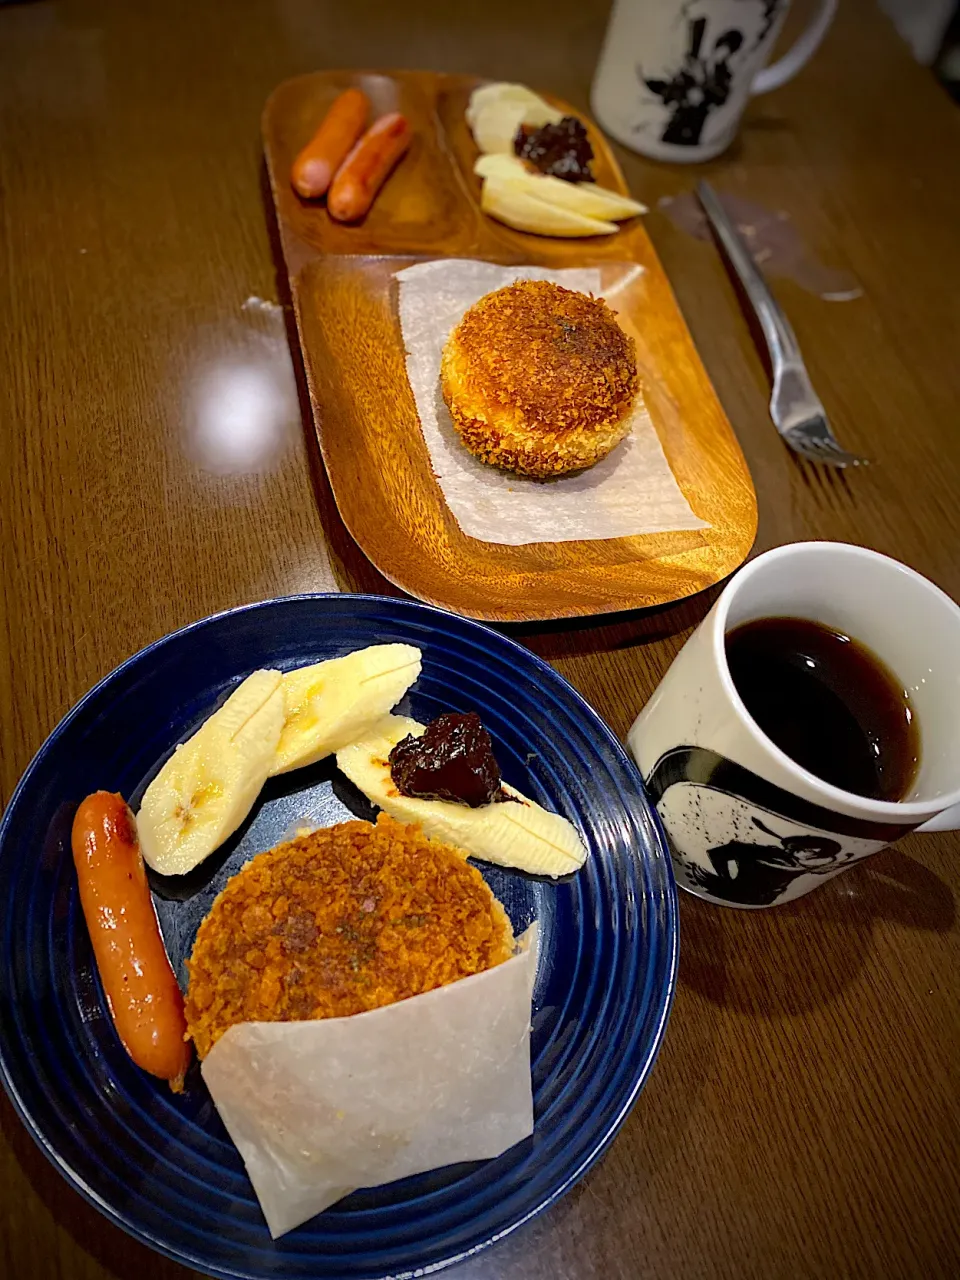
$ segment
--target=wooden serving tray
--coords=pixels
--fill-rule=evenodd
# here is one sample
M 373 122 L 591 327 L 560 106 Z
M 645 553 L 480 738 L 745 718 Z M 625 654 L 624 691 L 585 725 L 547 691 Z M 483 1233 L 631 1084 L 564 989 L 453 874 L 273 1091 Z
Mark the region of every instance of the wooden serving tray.
M 404 71 L 386 73 L 339 71 L 315 73 L 286 81 L 269 97 L 263 117 L 264 147 L 320 448 L 342 519 L 364 552 L 387 578 L 415 597 L 479 619 L 513 622 L 596 614 L 663 604 L 701 591 L 731 573 L 747 556 L 757 529 L 756 497 L 744 458 L 690 336 L 641 218 L 626 224 L 617 235 L 579 240 L 553 239 L 512 231 L 479 211 L 480 183 L 472 171 L 477 151 L 463 116 L 470 94 L 480 81 L 468 76 Z M 657 375 L 644 383 L 644 396 L 665 453 L 691 508 L 711 526 L 703 531 L 514 546 L 483 542 L 464 535 L 447 507 L 432 471 L 406 372 L 393 275 L 405 265 L 438 257 L 473 257 L 498 263 L 563 267 L 635 262 L 646 268 L 617 299 L 619 318 L 637 339 L 639 365 Z M 364 89 L 378 114 L 398 109 L 408 117 L 416 135 L 410 151 L 384 187 L 364 223 L 346 227 L 331 220 L 321 202 L 303 203 L 289 186 L 290 165 L 337 94 L 351 85 Z M 586 120 L 596 158 L 593 170 L 600 184 L 626 192 L 622 174 L 603 136 Z

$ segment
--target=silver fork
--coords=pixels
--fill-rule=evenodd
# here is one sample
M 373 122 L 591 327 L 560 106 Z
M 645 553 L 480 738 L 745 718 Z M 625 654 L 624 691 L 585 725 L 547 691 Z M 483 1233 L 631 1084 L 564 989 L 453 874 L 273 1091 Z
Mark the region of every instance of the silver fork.
M 770 405 L 771 417 L 779 433 L 794 451 L 811 460 L 839 467 L 865 465 L 869 460 L 844 450 L 833 435 L 823 407 L 812 386 L 792 327 L 770 291 L 747 246 L 710 185 L 705 180 L 697 184 L 697 195 L 754 309 L 770 353 L 773 370 L 773 384 Z

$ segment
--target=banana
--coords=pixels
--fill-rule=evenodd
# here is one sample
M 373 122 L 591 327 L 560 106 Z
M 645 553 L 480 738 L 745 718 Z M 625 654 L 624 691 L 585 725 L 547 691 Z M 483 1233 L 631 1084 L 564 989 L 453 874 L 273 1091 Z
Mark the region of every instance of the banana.
M 341 657 L 290 671 L 283 676 L 284 722 L 271 773 L 275 775 L 313 763 L 356 740 L 374 723 L 390 711 L 419 676 L 421 667 L 421 654 L 418 648 L 404 644 L 382 644 L 368 647 Z
M 586 218 L 614 221 L 625 220 L 647 212 L 647 208 L 638 202 L 591 182 L 572 183 L 547 175 L 531 172 L 517 156 L 494 153 L 479 156 L 474 166 L 474 172 L 483 179 L 490 179 L 560 208 Z
M 466 111 L 467 121 L 480 151 L 512 154 L 515 136 L 520 125 L 542 126 L 548 123 L 559 123 L 563 113 L 551 107 L 538 95 L 524 86 L 513 84 L 496 84 L 479 87 L 472 95 Z
M 247 677 L 223 704 L 186 743 L 179 746 L 148 787 L 136 819 L 144 859 L 151 868 L 164 875 L 185 874 L 198 865 L 231 835 L 247 817 L 272 767 L 284 722 L 284 704 L 280 671 L 260 670 Z
M 480 112 L 495 102 L 515 102 L 536 108 L 546 108 L 547 105 L 542 98 L 526 86 L 514 83 L 497 82 L 483 85 L 473 91 L 465 111 L 465 116 L 468 126 L 473 130 Z
M 522 185 L 495 175 L 484 179 L 481 192 L 481 209 L 488 215 L 515 229 L 542 235 L 568 238 L 612 234 L 619 229 L 616 223 L 602 218 L 586 217 L 531 193 Z
M 408 734 L 421 735 L 425 726 L 409 718 L 391 715 L 385 717 L 360 740 L 337 752 L 337 766 L 369 799 L 399 821 L 419 823 L 425 834 L 461 849 L 468 856 L 534 874 L 555 877 L 575 872 L 585 862 L 586 850 L 575 828 L 566 818 L 546 810 L 505 783 L 503 788 L 515 801 L 493 803 L 476 808 L 445 801 L 417 799 L 400 795 L 392 781 L 387 758 L 392 747 Z

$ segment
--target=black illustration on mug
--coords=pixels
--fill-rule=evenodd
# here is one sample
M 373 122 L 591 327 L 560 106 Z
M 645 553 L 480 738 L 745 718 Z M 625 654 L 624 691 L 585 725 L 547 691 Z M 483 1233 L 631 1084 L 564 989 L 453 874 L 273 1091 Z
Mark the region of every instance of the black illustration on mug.
M 763 10 L 761 25 L 752 46 L 754 50 L 763 42 L 773 25 L 781 5 L 781 0 L 762 0 Z
M 681 64 L 669 79 L 647 78 L 639 67 L 637 72 L 643 84 L 671 110 L 661 138 L 664 143 L 682 146 L 696 146 L 700 144 L 702 132 L 710 113 L 725 104 L 730 95 L 733 79 L 729 60 L 743 45 L 743 32 L 732 28 L 718 37 L 708 52 L 701 52 L 708 19 L 701 17 L 690 21 L 688 25 L 688 47 Z
M 695 4 L 686 5 L 682 12 L 687 14 L 687 47 L 679 66 L 665 77 L 648 77 L 639 65 L 636 70 L 640 82 L 669 109 L 669 115 L 660 137 L 663 143 L 681 146 L 699 146 L 709 115 L 727 103 L 733 87 L 735 56 L 742 50 L 750 54 L 763 43 L 778 17 L 783 0 L 741 0 L 755 9 L 760 4 L 759 24 L 752 42 L 745 50 L 746 38 L 743 31 L 736 26 L 726 28 L 711 42 L 707 37 L 708 17 L 688 14 Z
M 667 830 L 679 880 L 691 888 L 719 900 L 744 906 L 764 907 L 793 896 L 800 880 L 831 875 L 880 849 L 910 829 L 900 824 L 878 823 L 837 813 L 785 790 L 708 748 L 680 745 L 661 755 L 645 780 L 648 794 L 657 808 Z
M 692 861 L 685 867 L 691 880 L 711 896 L 750 905 L 771 905 L 783 895 L 797 877 L 804 874 L 822 874 L 835 870 L 843 847 L 839 841 L 810 833 L 781 836 L 753 815 L 752 824 L 778 843 L 750 843 L 734 840 L 706 850 L 712 872 Z

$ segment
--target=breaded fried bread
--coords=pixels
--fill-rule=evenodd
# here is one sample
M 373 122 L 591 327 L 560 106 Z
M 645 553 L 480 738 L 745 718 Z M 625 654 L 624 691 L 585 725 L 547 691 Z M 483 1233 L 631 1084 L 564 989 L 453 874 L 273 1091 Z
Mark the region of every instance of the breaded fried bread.
M 423 836 L 419 828 L 381 816 L 376 826 L 358 820 L 315 831 L 257 856 L 227 883 L 200 927 L 188 965 L 190 976 L 185 1008 L 189 1033 L 202 1059 L 230 1026 L 246 1021 L 289 1021 L 347 1016 L 399 1001 L 493 967 L 511 956 L 514 942 L 510 921 L 478 871 L 457 850 Z
M 441 363 L 441 388 L 455 427 L 465 447 L 487 464 L 542 479 L 581 470 L 603 459 L 627 433 L 639 386 L 634 343 L 602 300 L 543 281 L 524 280 L 485 295 L 467 311 L 446 342 Z

